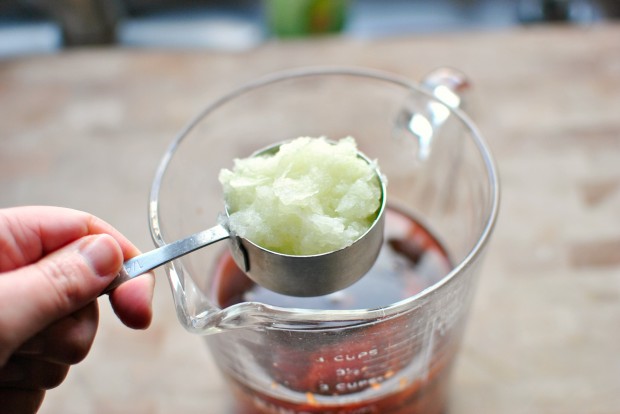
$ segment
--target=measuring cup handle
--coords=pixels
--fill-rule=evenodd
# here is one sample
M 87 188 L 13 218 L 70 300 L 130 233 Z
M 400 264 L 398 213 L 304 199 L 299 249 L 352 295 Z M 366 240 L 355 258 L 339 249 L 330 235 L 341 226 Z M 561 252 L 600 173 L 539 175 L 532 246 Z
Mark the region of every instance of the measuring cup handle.
M 101 294 L 108 293 L 123 283 L 135 277 L 146 273 L 168 262 L 201 248 L 230 237 L 229 231 L 222 225 L 217 225 L 209 229 L 194 234 L 188 237 L 163 246 L 143 254 L 137 256 L 124 262 L 123 267 L 116 277 Z

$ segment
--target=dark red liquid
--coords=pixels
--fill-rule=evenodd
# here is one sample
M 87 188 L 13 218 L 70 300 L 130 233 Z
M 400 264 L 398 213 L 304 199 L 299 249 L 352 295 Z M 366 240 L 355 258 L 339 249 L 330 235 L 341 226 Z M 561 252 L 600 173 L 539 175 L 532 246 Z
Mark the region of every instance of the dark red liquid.
M 258 363 L 272 378 L 274 388 L 283 387 L 305 396 L 305 402 L 290 402 L 256 391 L 251 385 L 230 377 L 242 414 L 301 414 L 318 413 L 341 414 L 438 414 L 443 411 L 447 372 L 452 358 L 454 345 L 448 337 L 436 341 L 428 374 L 423 380 L 413 380 L 401 374 L 407 366 L 423 350 L 419 339 L 409 339 L 405 327 L 417 317 L 414 311 L 405 317 L 372 325 L 366 325 L 344 331 L 322 332 L 295 332 L 294 337 L 287 331 L 266 332 L 270 336 L 269 349 L 256 349 L 255 357 Z M 307 298 L 290 297 L 274 293 L 254 283 L 238 268 L 229 254 L 224 252 L 217 266 L 215 281 L 216 300 L 223 308 L 245 301 L 256 301 L 281 307 L 330 310 L 378 308 L 400 301 L 418 293 L 443 278 L 452 267 L 445 251 L 433 235 L 410 217 L 394 209 L 387 209 L 386 214 L 386 226 L 384 246 L 372 270 L 355 284 L 341 291 L 326 296 Z M 341 404 L 321 401 L 321 397 L 339 395 L 352 396 L 367 389 L 378 390 L 389 380 L 394 391 L 384 396 Z

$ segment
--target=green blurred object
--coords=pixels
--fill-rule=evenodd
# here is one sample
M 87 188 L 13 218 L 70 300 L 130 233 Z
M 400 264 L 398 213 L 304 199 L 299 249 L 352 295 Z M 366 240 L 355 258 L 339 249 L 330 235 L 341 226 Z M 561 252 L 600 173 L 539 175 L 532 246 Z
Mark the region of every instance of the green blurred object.
M 298 37 L 316 34 L 333 33 L 340 32 L 343 28 L 346 20 L 348 0 L 266 0 L 266 12 L 269 28 L 272 34 L 279 37 Z

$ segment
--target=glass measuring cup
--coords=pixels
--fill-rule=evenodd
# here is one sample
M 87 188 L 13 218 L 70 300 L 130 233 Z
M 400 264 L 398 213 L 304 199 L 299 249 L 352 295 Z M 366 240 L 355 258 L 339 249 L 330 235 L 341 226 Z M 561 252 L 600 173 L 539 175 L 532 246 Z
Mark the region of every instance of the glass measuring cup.
M 220 169 L 266 145 L 300 136 L 356 137 L 360 151 L 377 160 L 388 181 L 385 244 L 376 265 L 361 281 L 338 293 L 309 300 L 276 295 L 256 286 L 239 272 L 226 249 L 205 248 L 166 265 L 179 319 L 188 330 L 204 336 L 239 403 L 241 413 L 439 413 L 444 410 L 447 379 L 461 337 L 480 262 L 496 218 L 499 196 L 496 172 L 489 151 L 473 124 L 462 112 L 451 107 L 449 99 L 459 97 L 440 85 L 433 92 L 404 78 L 376 71 L 348 68 L 314 68 L 275 74 L 243 86 L 209 105 L 181 131 L 164 156 L 153 184 L 149 209 L 152 235 L 158 246 L 208 227 L 223 206 L 223 197 L 217 176 Z M 433 96 L 445 94 L 441 101 Z

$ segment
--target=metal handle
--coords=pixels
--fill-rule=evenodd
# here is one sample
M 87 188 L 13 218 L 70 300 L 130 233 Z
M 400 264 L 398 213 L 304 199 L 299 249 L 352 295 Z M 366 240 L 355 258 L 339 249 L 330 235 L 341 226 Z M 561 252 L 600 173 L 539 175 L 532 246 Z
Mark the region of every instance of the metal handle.
M 229 231 L 222 225 L 217 225 L 209 229 L 194 234 L 186 238 L 176 241 L 135 257 L 124 262 L 123 267 L 117 276 L 111 283 L 101 294 L 106 294 L 128 280 L 148 272 L 168 262 L 206 246 L 230 237 Z

